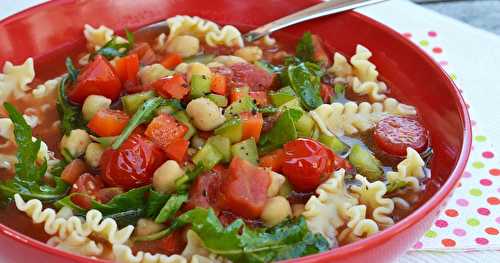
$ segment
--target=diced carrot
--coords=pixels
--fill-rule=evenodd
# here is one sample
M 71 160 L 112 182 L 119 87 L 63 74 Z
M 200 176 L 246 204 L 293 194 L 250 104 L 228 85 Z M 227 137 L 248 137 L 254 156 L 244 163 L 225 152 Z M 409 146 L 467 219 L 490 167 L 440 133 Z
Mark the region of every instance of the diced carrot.
M 137 83 L 137 74 L 139 70 L 139 58 L 137 54 L 131 54 L 129 55 L 121 58 L 117 60 L 115 65 L 115 69 L 122 83 L 129 81 L 133 83 Z
M 227 80 L 226 77 L 220 74 L 215 74 L 212 78 L 211 86 L 210 88 L 212 92 L 221 95 L 226 95 L 227 84 Z
M 60 177 L 65 182 L 69 184 L 71 184 L 75 183 L 79 176 L 86 172 L 87 170 L 87 166 L 83 160 L 79 159 L 75 159 L 69 163 L 63 170 Z
M 273 171 L 278 172 L 280 172 L 282 166 L 284 161 L 285 154 L 283 149 L 279 149 L 275 151 L 260 158 L 259 165 L 263 167 L 270 167 Z
M 169 145 L 176 140 L 183 137 L 188 130 L 188 127 L 178 122 L 177 122 L 175 118 L 168 114 L 164 113 L 159 115 L 152 120 L 145 131 L 145 135 L 150 139 L 157 145 L 161 147 L 166 153 Z
M 257 105 L 265 106 L 269 104 L 268 103 L 267 92 L 263 91 L 250 91 L 248 95 L 254 99 L 255 99 Z
M 189 141 L 183 138 L 178 138 L 172 142 L 165 148 L 165 152 L 168 158 L 177 161 L 178 163 L 182 163 L 185 159 L 186 154 L 189 146 Z
M 179 55 L 175 53 L 169 53 L 171 54 L 167 54 L 161 61 L 161 63 L 165 68 L 169 69 L 173 69 L 176 66 L 182 62 L 182 57 Z
M 175 75 L 162 78 L 154 82 L 153 85 L 154 89 L 163 97 L 168 98 L 182 99 L 190 92 L 189 87 L 186 81 L 183 76 L 179 74 L 175 74 Z
M 125 112 L 119 110 L 103 109 L 95 114 L 89 122 L 87 126 L 89 129 L 99 136 L 104 137 L 112 136 L 116 136 L 120 134 L 127 124 L 130 118 Z
M 249 112 L 245 112 L 240 114 L 241 119 L 243 124 L 243 127 L 242 140 L 252 137 L 254 138 L 257 143 L 259 140 L 263 125 L 263 119 L 261 113 L 253 114 Z

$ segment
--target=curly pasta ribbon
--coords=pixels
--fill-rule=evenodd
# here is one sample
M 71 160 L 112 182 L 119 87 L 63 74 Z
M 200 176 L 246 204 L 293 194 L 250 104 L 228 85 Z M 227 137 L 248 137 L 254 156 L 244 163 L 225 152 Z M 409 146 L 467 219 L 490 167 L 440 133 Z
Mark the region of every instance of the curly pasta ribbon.
M 35 76 L 34 63 L 33 59 L 30 56 L 23 64 L 19 65 L 14 65 L 9 61 L 5 62 L 3 69 L 3 74 L 0 74 L 0 103 L 3 103 L 12 93 L 16 99 L 24 96 L 29 88 L 28 84 L 32 82 Z
M 388 183 L 395 182 L 403 182 L 412 189 L 416 191 L 420 190 L 419 179 L 425 177 L 424 170 L 425 163 L 418 152 L 408 146 L 406 158 L 397 165 L 397 172 L 391 171 L 386 173 Z
M 383 198 L 387 191 L 386 185 L 380 181 L 376 181 L 372 183 L 367 180 L 367 178 L 361 175 L 357 174 L 355 178 L 363 184 L 360 186 L 355 185 L 351 186 L 351 190 L 358 198 L 360 203 L 366 205 L 368 211 L 368 215 L 376 222 L 382 225 L 387 226 L 395 224 L 393 220 L 389 215 L 393 213 L 394 207 L 394 200 L 387 198 Z

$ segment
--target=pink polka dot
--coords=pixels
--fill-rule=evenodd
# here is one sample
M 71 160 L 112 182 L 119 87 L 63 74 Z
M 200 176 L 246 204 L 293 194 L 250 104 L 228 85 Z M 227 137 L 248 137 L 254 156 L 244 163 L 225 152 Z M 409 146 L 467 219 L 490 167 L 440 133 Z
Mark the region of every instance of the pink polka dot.
M 498 217 L 494 220 L 499 224 L 500 224 L 500 217 Z
M 463 173 L 463 178 L 470 178 L 472 175 L 470 172 L 466 171 Z
M 435 225 L 440 228 L 444 228 L 448 226 L 448 222 L 444 220 L 438 219 L 440 220 L 436 220 L 435 223 Z
M 468 206 L 469 204 L 469 202 L 467 200 L 463 199 L 457 199 L 456 201 L 457 205 L 464 207 Z
M 489 159 L 493 158 L 494 157 L 494 153 L 490 151 L 484 151 L 482 154 L 483 157 Z
M 439 64 L 442 66 L 447 66 L 448 64 L 448 62 L 446 61 L 439 61 Z M 461 91 L 460 88 L 459 90 Z
M 500 169 L 496 168 L 493 168 L 489 170 L 489 173 L 493 176 L 500 176 Z
M 432 50 L 433 53 L 438 54 L 442 53 L 443 51 L 441 47 L 434 47 Z
M 460 236 L 461 237 L 466 235 L 466 231 L 463 229 L 457 228 L 453 230 L 453 232 L 456 236 Z
M 412 36 L 412 34 L 408 32 L 406 32 L 402 34 L 403 36 L 407 38 L 411 38 Z
M 482 207 L 480 208 L 479 209 L 478 207 L 477 212 L 481 215 L 487 216 L 490 215 L 490 210 L 486 208 Z
M 423 247 L 423 243 L 419 241 L 417 242 L 413 245 L 414 250 L 415 249 L 421 249 Z
M 481 185 L 486 186 L 490 186 L 492 185 L 492 181 L 488 179 L 481 179 L 480 182 Z
M 500 193 L 500 188 L 498 188 L 497 191 L 498 192 Z
M 489 243 L 488 239 L 484 238 L 476 238 L 475 241 L 477 244 L 482 245 L 487 245 Z
M 433 31 L 429 31 L 428 34 L 429 37 L 436 37 L 437 36 L 437 32 Z

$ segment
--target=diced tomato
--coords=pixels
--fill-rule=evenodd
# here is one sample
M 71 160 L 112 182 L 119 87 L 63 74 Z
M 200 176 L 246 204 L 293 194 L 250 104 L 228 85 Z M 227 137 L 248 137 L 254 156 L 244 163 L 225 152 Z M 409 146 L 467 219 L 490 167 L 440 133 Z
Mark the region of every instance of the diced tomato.
M 99 136 L 104 137 L 112 136 L 116 136 L 120 134 L 127 124 L 130 118 L 125 112 L 118 110 L 105 109 L 101 109 L 94 115 L 87 125 L 90 130 Z
M 169 54 L 168 54 L 162 59 L 160 64 L 162 64 L 165 68 L 169 69 L 173 69 L 176 66 L 182 62 L 182 57 L 179 55 L 175 53 L 171 53 Z
M 166 152 L 168 149 L 169 144 L 180 138 L 184 136 L 188 130 L 188 127 L 176 121 L 176 119 L 169 114 L 163 113 L 154 118 L 150 123 L 145 131 L 145 135 L 150 139 L 157 145 L 159 146 Z
M 233 73 L 231 79 L 232 87 L 239 87 L 248 86 L 250 89 L 250 91 L 265 91 L 272 87 L 273 81 L 273 75 L 266 71 L 252 64 L 246 63 L 238 63 L 229 66 Z
M 240 117 L 243 124 L 242 140 L 252 137 L 254 138 L 256 142 L 258 142 L 260 137 L 263 125 L 263 121 L 262 114 L 258 113 L 254 114 L 250 112 L 240 113 Z
M 325 66 L 329 66 L 331 62 L 330 61 L 329 57 L 323 45 L 321 38 L 317 35 L 312 35 L 312 42 L 314 50 L 314 59 L 321 64 Z
M 137 54 L 130 54 L 130 55 L 120 58 L 116 61 L 115 68 L 117 74 L 122 82 L 123 83 L 127 82 L 131 82 L 132 84 L 136 84 L 137 82 L 137 74 L 139 70 L 139 58 Z
M 268 102 L 267 93 L 268 92 L 262 91 L 251 91 L 247 94 L 255 100 L 257 105 L 265 106 L 269 104 Z
M 151 183 L 152 177 L 154 172 L 159 166 L 165 162 L 166 157 L 161 148 L 140 134 L 133 134 L 124 142 L 118 150 L 109 149 L 104 152 L 101 158 L 100 163 L 101 175 L 108 186 L 118 186 L 124 188 L 124 190 L 145 185 Z
M 296 191 L 303 192 L 310 192 L 315 190 L 321 183 L 325 179 L 335 170 L 334 163 L 335 154 L 329 149 L 324 146 L 320 143 L 310 139 L 297 139 L 284 144 L 284 162 L 282 166 L 282 171 L 293 186 Z
M 212 78 L 211 86 L 210 88 L 212 92 L 220 95 L 224 95 L 225 97 L 227 90 L 227 80 L 225 76 L 220 74 L 217 74 L 216 72 Z
M 230 211 L 240 216 L 251 219 L 258 218 L 260 215 L 263 209 L 267 199 L 267 190 L 270 184 L 270 177 L 267 171 L 259 167 L 255 166 L 249 162 L 240 158 L 236 157 L 232 159 L 227 176 L 223 180 L 221 189 L 222 193 L 221 200 L 219 201 L 223 209 Z
M 280 172 L 284 162 L 285 158 L 285 153 L 283 149 L 278 149 L 271 153 L 263 156 L 261 157 L 259 162 L 260 166 L 265 167 L 270 167 L 273 171 L 278 172 Z
M 322 82 L 321 87 L 320 94 L 322 98 L 324 103 L 330 103 L 332 102 L 332 98 L 334 98 L 335 94 L 331 86 L 326 84 L 323 84 Z
M 119 78 L 114 69 L 104 57 L 99 55 L 94 58 L 94 60 L 83 69 L 77 78 L 76 83 L 69 91 L 68 96 L 70 100 L 81 105 L 89 95 L 102 95 L 114 101 L 119 97 L 121 90 L 121 83 Z
M 95 199 L 95 195 L 103 186 L 103 184 L 99 177 L 94 176 L 88 173 L 84 173 L 86 174 L 81 175 L 72 186 L 70 193 L 80 193 L 71 197 L 72 202 L 81 207 L 85 209 L 92 209 L 91 199 Z
M 158 60 L 158 59 L 155 53 L 149 44 L 145 42 L 135 44 L 133 49 L 129 51 L 129 55 L 131 54 L 135 54 L 139 55 L 140 63 L 144 65 L 148 65 L 152 64 Z
M 88 170 L 87 166 L 84 161 L 80 159 L 76 159 L 72 161 L 63 169 L 63 170 L 61 174 L 61 179 L 65 182 L 69 184 L 73 184 L 78 178 Z
M 175 74 L 175 75 L 162 78 L 156 81 L 152 84 L 153 88 L 163 97 L 168 98 L 182 99 L 190 92 L 189 86 L 183 76 L 179 74 Z
M 409 117 L 389 116 L 378 122 L 373 133 L 373 137 L 376 145 L 384 151 L 390 154 L 400 156 L 405 156 L 408 146 L 419 152 L 423 152 L 427 148 L 429 139 L 428 138 L 428 132 L 418 120 Z
M 177 229 L 179 230 L 176 230 L 166 237 L 160 240 L 160 247 L 162 251 L 161 252 L 167 255 L 180 254 L 181 254 L 185 247 L 187 243 L 185 239 L 184 232 L 182 229 Z
M 124 190 L 120 187 L 107 187 L 109 188 L 104 188 L 99 190 L 95 195 L 96 198 L 99 202 L 104 204 L 107 203 L 117 195 L 124 193 Z
M 165 152 L 168 158 L 177 161 L 178 163 L 182 163 L 185 159 L 188 147 L 189 147 L 189 141 L 183 138 L 178 138 L 166 146 Z
M 204 208 L 208 208 L 212 207 L 217 211 L 219 210 L 217 204 L 223 175 L 224 171 L 223 167 L 218 165 L 214 167 L 211 171 L 203 173 L 196 178 L 191 187 L 189 193 L 189 198 L 185 205 L 183 209 L 188 210 L 198 207 Z

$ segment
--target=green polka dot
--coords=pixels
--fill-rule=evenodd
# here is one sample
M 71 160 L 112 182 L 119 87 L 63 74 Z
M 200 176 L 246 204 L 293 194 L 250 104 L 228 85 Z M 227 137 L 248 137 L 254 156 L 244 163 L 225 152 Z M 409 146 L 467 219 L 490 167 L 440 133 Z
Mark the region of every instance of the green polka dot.
M 437 232 L 433 231 L 434 230 L 430 230 L 426 232 L 425 235 L 426 237 L 431 238 L 435 238 L 437 236 Z
M 471 218 L 467 220 L 467 224 L 474 227 L 479 225 L 480 223 L 480 221 L 479 220 L 474 218 Z
M 451 73 L 450 76 L 450 77 L 454 82 L 457 78 L 457 77 L 455 73 Z
M 476 137 L 475 135 L 475 140 L 478 142 L 483 142 L 487 140 L 487 137 L 482 135 L 477 135 Z
M 473 188 L 469 190 L 469 194 L 473 196 L 480 196 L 482 195 L 482 191 L 481 190 L 476 188 Z
M 477 169 L 481 169 L 484 168 L 485 164 L 483 162 L 477 161 L 475 162 L 474 163 L 473 161 L 472 166 Z
M 429 42 L 426 40 L 423 40 L 419 41 L 419 43 L 420 45 L 425 47 L 429 45 Z

